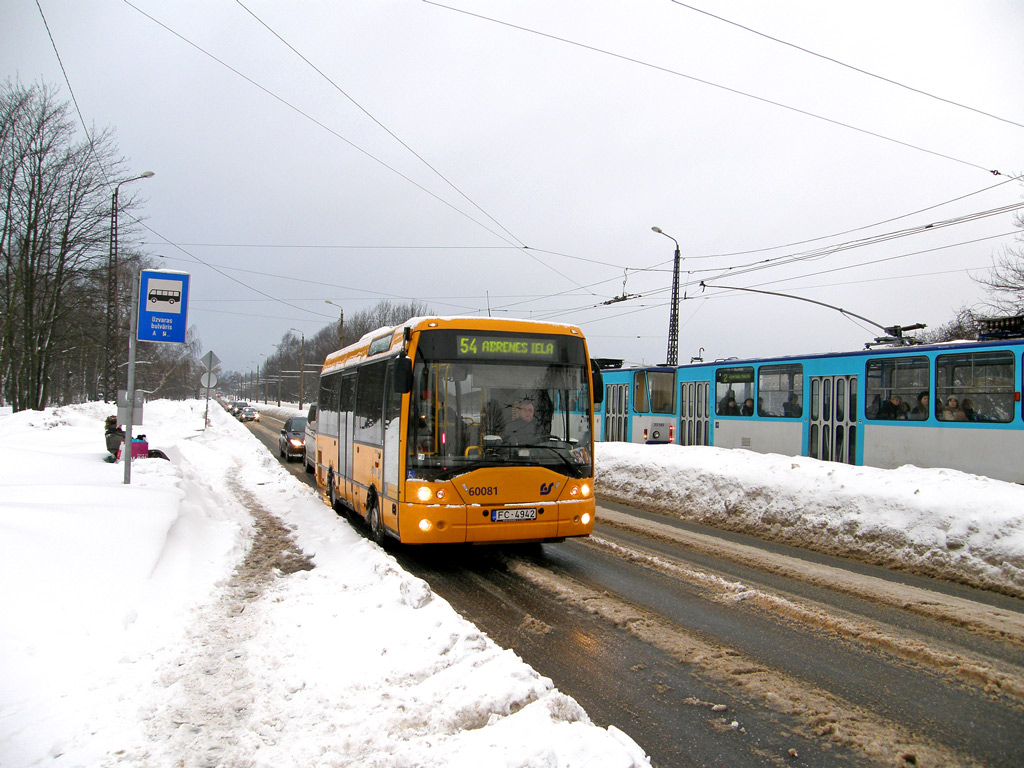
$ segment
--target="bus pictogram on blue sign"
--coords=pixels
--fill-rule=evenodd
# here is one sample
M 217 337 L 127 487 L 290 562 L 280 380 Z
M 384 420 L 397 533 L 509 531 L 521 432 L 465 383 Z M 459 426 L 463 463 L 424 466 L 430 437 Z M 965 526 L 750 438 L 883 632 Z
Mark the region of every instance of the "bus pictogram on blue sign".
M 188 273 L 158 270 L 143 270 L 140 276 L 137 339 L 143 341 L 169 343 L 184 343 L 186 339 L 189 277 Z

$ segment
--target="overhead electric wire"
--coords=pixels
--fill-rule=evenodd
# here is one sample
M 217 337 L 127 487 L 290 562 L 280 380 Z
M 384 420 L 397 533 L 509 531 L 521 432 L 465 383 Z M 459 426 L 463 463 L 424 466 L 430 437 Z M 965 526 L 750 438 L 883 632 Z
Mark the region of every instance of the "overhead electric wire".
M 351 147 L 453 210 L 499 238 L 513 245 L 505 236 L 487 226 L 382 160 L 353 142 L 301 109 L 220 59 L 194 42 L 136 6 L 129 0 L 121 0 L 127 5 L 182 41 L 295 112 L 347 144 Z
M 379 164 L 500 239 L 518 248 L 532 259 L 578 287 L 583 287 L 571 277 L 553 267 L 537 257 L 517 238 L 509 233 L 511 237 L 518 241 L 518 245 L 454 205 L 356 144 L 289 102 L 285 99 L 239 71 L 200 46 L 136 6 L 129 0 L 123 0 L 124 3 L 189 45 L 275 99 Z M 470 200 L 473 205 L 479 209 L 493 221 L 494 219 Z M 506 229 L 496 221 L 494 222 L 502 229 Z
M 498 19 L 440 3 L 433 0 L 421 0 L 423 3 L 549 39 L 635 64 L 706 85 L 819 120 L 902 146 L 984 171 L 993 175 L 1004 176 L 1000 171 L 882 134 L 780 102 L 701 78 L 625 55 Z
M 832 268 L 815 272 L 801 274 L 755 284 L 759 287 L 863 267 L 962 246 L 999 238 L 1017 235 L 1019 231 L 1011 231 L 935 247 Z M 543 315 L 543 319 L 550 319 L 587 310 L 600 309 L 601 303 L 553 310 Z M 634 299 L 647 299 L 667 293 L 670 287 L 659 287 L 637 295 Z M 683 290 L 698 286 L 703 282 L 710 282 L 717 278 L 708 278 L 703 281 L 699 280 L 687 281 L 679 286 Z M 724 295 L 727 291 L 713 294 L 684 297 L 684 300 L 703 300 Z M 666 301 L 640 308 L 641 309 L 665 306 L 670 302 Z M 600 318 L 604 320 L 619 317 L 621 313 Z M 732 277 L 745 273 L 720 273 L 719 277 L 728 274 Z
M 736 27 L 776 43 L 786 46 L 861 74 L 887 83 L 944 103 L 957 107 L 1015 126 L 1024 128 L 1024 124 L 957 102 L 905 84 L 887 77 L 876 74 L 825 55 L 767 34 L 696 7 L 677 0 L 669 0 L 674 4 Z
M 89 140 L 91 147 L 93 144 L 93 139 L 90 131 L 85 122 L 84 117 L 80 108 L 62 59 L 39 0 L 35 0 L 36 5 L 50 41 L 70 94 L 76 112 L 81 123 L 86 136 Z
M 431 171 L 468 202 L 512 238 L 518 242 L 520 246 L 525 247 L 525 243 L 511 232 L 465 193 L 417 152 L 366 109 L 332 79 L 287 41 L 264 21 L 247 7 L 240 0 L 236 0 L 237 4 L 248 13 L 290 50 L 302 60 L 364 114 L 421 162 Z
M 749 250 L 714 254 L 688 255 L 686 259 L 711 258 L 745 255 L 793 247 L 836 237 L 880 226 L 948 205 L 985 192 L 1015 181 L 1020 181 L 1024 176 L 1018 175 L 992 185 L 943 202 L 934 204 L 911 212 L 873 223 L 834 233 L 785 244 Z

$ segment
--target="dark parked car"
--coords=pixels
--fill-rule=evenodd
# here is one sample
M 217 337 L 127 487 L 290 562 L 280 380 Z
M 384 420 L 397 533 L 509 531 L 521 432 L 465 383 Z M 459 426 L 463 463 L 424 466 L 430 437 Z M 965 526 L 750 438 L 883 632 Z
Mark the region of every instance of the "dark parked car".
M 295 458 L 302 459 L 305 454 L 305 430 L 307 419 L 302 416 L 294 416 L 285 421 L 279 437 L 279 453 L 289 461 Z

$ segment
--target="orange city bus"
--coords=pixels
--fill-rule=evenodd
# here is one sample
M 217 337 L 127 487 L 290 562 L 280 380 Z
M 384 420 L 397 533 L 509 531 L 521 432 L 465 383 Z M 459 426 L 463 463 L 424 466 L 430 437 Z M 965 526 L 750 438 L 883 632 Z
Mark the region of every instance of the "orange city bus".
M 574 326 L 510 319 L 433 317 L 412 319 L 401 325 L 376 331 L 327 357 L 320 378 L 315 464 L 317 480 L 335 510 L 353 512 L 364 519 L 378 544 L 390 538 L 409 544 L 550 541 L 591 534 L 594 522 L 593 465 L 593 395 L 603 393 L 599 370 L 591 364 L 582 331 Z

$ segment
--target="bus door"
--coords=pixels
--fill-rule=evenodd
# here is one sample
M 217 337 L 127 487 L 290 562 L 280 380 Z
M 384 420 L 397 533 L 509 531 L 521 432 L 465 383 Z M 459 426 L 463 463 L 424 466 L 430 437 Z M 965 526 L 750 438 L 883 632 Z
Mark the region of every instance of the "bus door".
M 352 489 L 351 485 L 352 475 L 352 439 L 353 417 L 355 394 L 355 373 L 348 373 L 343 376 L 340 391 L 339 422 L 338 428 L 339 438 L 339 448 L 338 471 L 341 481 L 341 495 L 347 499 L 352 499 Z
M 827 376 L 809 378 L 811 395 L 807 445 L 807 456 L 821 460 L 857 464 L 857 376 Z
M 709 386 L 708 381 L 680 382 L 680 418 L 679 433 L 681 445 L 709 445 L 709 436 L 708 431 L 709 417 L 708 408 Z
M 629 384 L 607 384 L 604 405 L 605 414 L 603 428 L 605 441 L 629 441 L 629 436 L 627 431 L 628 421 L 628 396 Z

